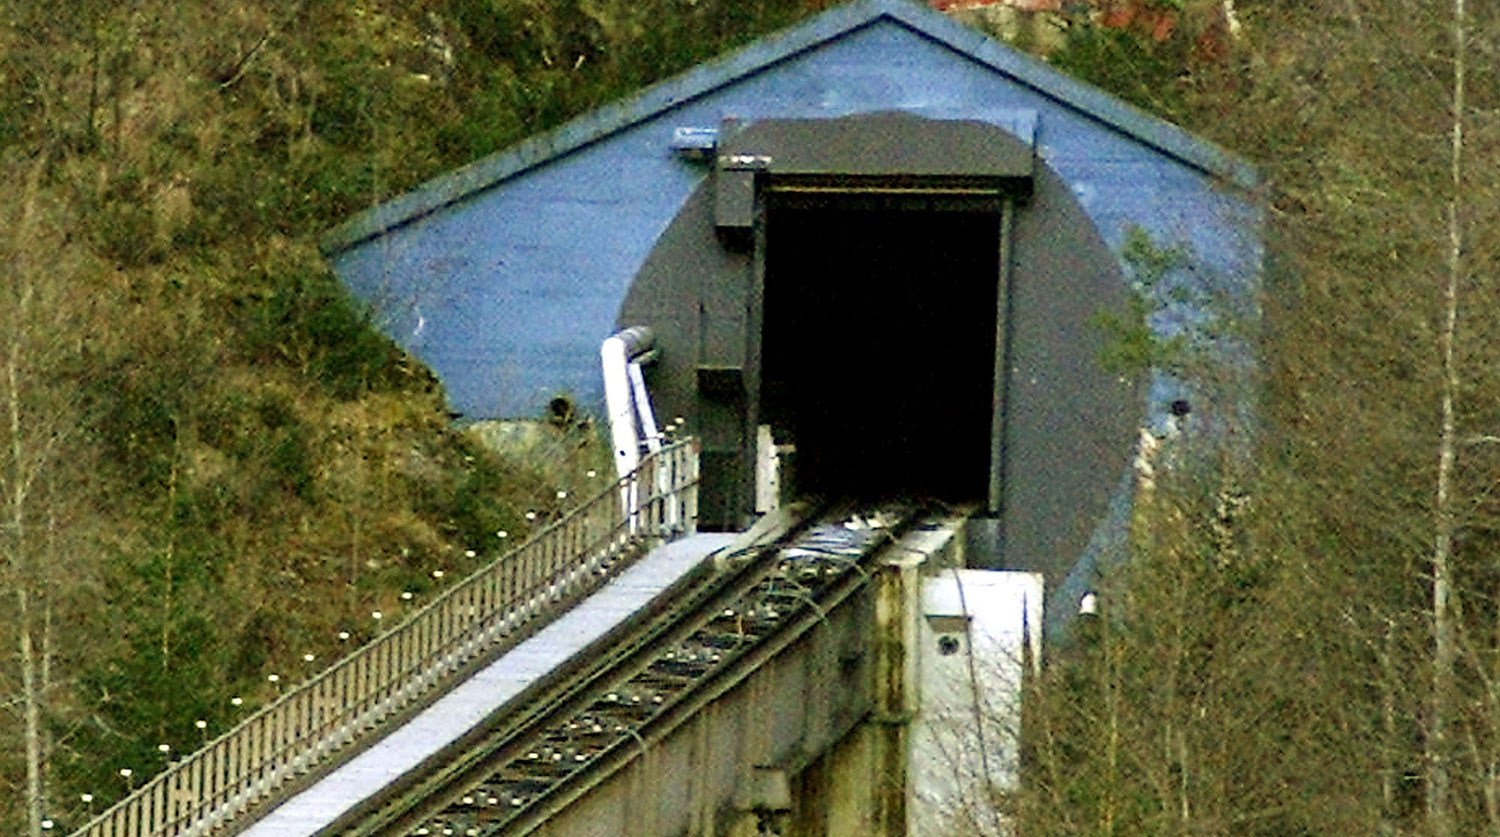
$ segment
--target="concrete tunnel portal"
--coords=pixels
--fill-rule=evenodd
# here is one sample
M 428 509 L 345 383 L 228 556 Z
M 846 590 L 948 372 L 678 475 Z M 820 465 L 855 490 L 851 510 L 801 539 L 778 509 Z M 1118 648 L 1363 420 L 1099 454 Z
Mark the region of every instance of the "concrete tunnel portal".
M 1087 323 L 1103 308 L 1125 309 L 1126 287 L 1119 264 L 1063 179 L 1037 158 L 1033 145 L 992 123 L 930 119 L 907 113 L 889 112 L 822 120 L 765 120 L 722 128 L 705 177 L 661 234 L 631 284 L 617 319 L 620 327 L 646 325 L 655 333 L 656 360 L 646 371 L 652 399 L 667 421 L 681 415 L 703 445 L 699 524 L 705 531 L 742 529 L 764 506 L 764 484 L 757 481 L 769 431 L 773 444 L 789 451 L 781 473 L 795 496 L 866 499 L 919 496 L 986 509 L 977 566 L 1041 570 L 1055 584 L 1087 543 L 1125 472 L 1143 406 L 1143 387 L 1104 371 L 1098 360 L 1104 335 Z

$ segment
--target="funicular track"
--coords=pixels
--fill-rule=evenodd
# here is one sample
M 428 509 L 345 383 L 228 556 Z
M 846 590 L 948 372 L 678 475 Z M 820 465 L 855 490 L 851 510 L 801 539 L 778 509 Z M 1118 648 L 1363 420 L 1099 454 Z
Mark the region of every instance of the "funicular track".
M 452 745 L 421 777 L 393 784 L 379 798 L 323 832 L 356 835 L 491 835 L 524 833 L 582 795 L 595 779 L 611 774 L 644 749 L 647 741 L 676 727 L 794 640 L 864 582 L 873 557 L 924 518 L 921 506 L 908 502 L 857 508 L 850 504 L 793 507 L 766 531 L 747 533 L 740 548 L 717 559 L 718 571 L 687 579 L 659 611 L 639 614 L 599 652 L 571 670 L 557 672 L 518 703 L 528 708 Z
M 515 647 L 550 619 L 631 566 L 652 546 L 691 533 L 697 510 L 698 444 L 691 438 L 657 450 L 625 476 L 536 533 L 531 539 L 447 588 L 395 626 L 182 759 L 74 831 L 74 837 L 152 837 L 241 833 L 290 799 L 372 749 L 428 706 L 463 684 L 489 661 Z

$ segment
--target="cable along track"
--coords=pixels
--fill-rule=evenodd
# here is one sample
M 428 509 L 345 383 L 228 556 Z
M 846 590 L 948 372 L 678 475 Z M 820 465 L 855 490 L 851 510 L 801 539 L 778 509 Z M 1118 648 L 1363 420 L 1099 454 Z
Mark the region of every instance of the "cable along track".
M 487 837 L 520 831 L 543 820 L 572 798 L 567 791 L 588 773 L 609 773 L 640 753 L 650 728 L 688 715 L 720 693 L 708 687 L 718 680 L 727 688 L 740 679 L 734 671 L 747 672 L 781 649 L 775 638 L 786 626 L 818 618 L 866 580 L 866 561 L 925 516 L 916 503 L 892 503 L 873 508 L 841 506 L 809 518 L 777 541 L 730 554 L 715 577 L 681 597 L 682 605 L 669 608 L 617 641 L 606 660 L 536 711 L 493 732 L 385 804 L 383 809 L 341 833 L 362 835 Z

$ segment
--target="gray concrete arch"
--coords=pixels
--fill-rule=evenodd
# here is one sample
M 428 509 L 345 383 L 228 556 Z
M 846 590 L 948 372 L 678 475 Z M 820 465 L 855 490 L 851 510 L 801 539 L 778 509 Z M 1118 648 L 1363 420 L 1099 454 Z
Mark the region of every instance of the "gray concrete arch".
M 1118 263 L 1064 180 L 1035 154 L 1031 143 L 996 125 L 887 112 L 823 120 L 764 120 L 722 128 L 710 172 L 657 240 L 620 307 L 619 324 L 652 326 L 660 353 L 648 376 L 658 412 L 669 420 L 681 415 L 704 443 L 703 526 L 738 529 L 753 512 L 756 425 L 770 423 L 781 441 L 797 444 L 801 487 L 826 495 L 912 493 L 992 507 L 990 567 L 1040 570 L 1055 585 L 1086 546 L 1124 472 L 1145 410 L 1142 382 L 1112 376 L 1097 361 L 1106 336 L 1090 322 L 1103 310 L 1124 310 L 1128 291 Z

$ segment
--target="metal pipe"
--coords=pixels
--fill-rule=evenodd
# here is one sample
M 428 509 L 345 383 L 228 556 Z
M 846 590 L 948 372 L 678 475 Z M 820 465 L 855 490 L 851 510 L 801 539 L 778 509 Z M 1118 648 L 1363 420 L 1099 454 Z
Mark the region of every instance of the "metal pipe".
M 654 338 L 649 328 L 638 326 L 622 330 L 607 338 L 601 346 L 601 360 L 605 389 L 607 415 L 610 424 L 614 458 L 618 476 L 622 478 L 632 472 L 639 464 L 642 437 L 638 429 L 629 369 L 632 360 L 650 351 Z
M 634 326 L 621 330 L 611 337 L 621 339 L 625 346 L 627 359 L 635 359 L 651 351 L 654 345 L 654 333 L 648 326 Z
M 641 438 L 650 453 L 655 454 L 662 449 L 662 438 L 654 418 L 654 413 L 646 387 L 640 361 L 631 361 L 627 367 L 628 378 L 631 386 Z
M 654 359 L 654 350 L 638 356 L 627 365 L 627 374 L 632 392 L 639 432 L 639 438 L 644 444 L 648 453 L 654 457 L 662 448 L 662 439 L 655 421 L 653 411 L 641 368 L 642 362 Z M 667 469 L 658 465 L 656 472 L 656 493 L 664 497 L 668 478 Z M 665 510 L 665 523 L 674 530 L 680 520 L 675 504 L 667 503 Z

